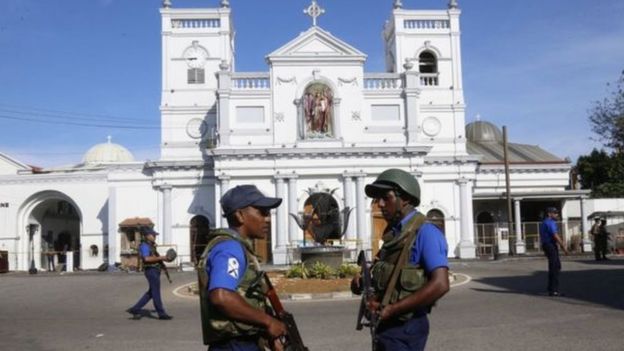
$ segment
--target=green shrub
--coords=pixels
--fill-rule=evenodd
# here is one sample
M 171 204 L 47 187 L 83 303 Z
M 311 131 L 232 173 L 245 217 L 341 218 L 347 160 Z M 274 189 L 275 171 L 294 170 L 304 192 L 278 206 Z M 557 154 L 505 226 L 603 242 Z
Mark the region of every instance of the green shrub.
M 308 270 L 303 263 L 293 265 L 287 272 L 286 275 L 287 278 L 297 278 L 306 279 L 310 276 Z
M 312 266 L 308 268 L 309 275 L 311 278 L 324 279 L 329 279 L 335 277 L 336 273 L 334 269 L 328 265 L 317 261 Z
M 340 278 L 351 278 L 355 276 L 356 274 L 360 272 L 360 267 L 354 264 L 343 263 L 338 269 L 337 274 Z

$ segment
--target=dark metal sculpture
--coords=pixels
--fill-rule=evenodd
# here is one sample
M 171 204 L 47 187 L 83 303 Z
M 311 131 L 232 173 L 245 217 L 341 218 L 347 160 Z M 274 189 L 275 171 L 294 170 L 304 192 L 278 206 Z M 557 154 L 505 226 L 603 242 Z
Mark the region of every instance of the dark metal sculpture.
M 347 207 L 340 211 L 336 202 L 332 196 L 333 192 L 338 189 L 334 189 L 329 192 L 317 192 L 311 193 L 304 205 L 306 207 L 311 206 L 312 212 L 305 213 L 301 216 L 291 213 L 290 214 L 295 220 L 297 224 L 302 230 L 311 232 L 315 242 L 324 245 L 328 239 L 341 239 L 345 233 L 348 225 L 349 217 L 353 208 Z

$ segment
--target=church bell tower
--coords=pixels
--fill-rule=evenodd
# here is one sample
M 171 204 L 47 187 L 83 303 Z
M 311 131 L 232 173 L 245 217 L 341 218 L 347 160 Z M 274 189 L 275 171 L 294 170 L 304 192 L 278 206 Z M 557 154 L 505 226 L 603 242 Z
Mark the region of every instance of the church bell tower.
M 203 8 L 183 9 L 173 8 L 172 0 L 164 0 L 160 10 L 162 21 L 162 69 L 161 114 L 161 160 L 201 160 L 202 150 L 214 144 L 216 136 L 217 94 L 217 72 L 225 70 L 234 70 L 234 34 L 229 1 L 222 0 L 219 8 Z

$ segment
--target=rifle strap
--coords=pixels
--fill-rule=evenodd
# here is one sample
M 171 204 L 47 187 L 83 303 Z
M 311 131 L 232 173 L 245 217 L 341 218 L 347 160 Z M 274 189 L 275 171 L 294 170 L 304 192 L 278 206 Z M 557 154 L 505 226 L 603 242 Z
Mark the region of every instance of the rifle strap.
M 405 229 L 409 234 L 405 240 L 404 246 L 397 261 L 395 263 L 389 283 L 386 288 L 381 304 L 382 308 L 389 303 L 392 293 L 395 289 L 399 274 L 407 261 L 407 256 L 410 251 L 419 229 L 426 219 L 426 217 L 420 213 L 417 213 L 415 219 L 411 221 Z

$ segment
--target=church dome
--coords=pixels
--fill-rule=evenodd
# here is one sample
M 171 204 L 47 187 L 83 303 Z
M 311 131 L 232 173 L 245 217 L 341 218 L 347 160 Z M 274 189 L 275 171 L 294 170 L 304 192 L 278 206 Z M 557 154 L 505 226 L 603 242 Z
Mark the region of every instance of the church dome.
M 467 124 L 465 128 L 466 132 L 466 137 L 469 141 L 476 142 L 503 142 L 503 135 L 501 131 L 497 126 L 490 122 L 477 120 L 477 121 Z
M 83 163 L 86 164 L 112 163 L 127 162 L 135 161 L 133 155 L 123 146 L 111 142 L 111 137 L 108 137 L 108 142 L 95 145 L 87 151 L 83 158 Z

